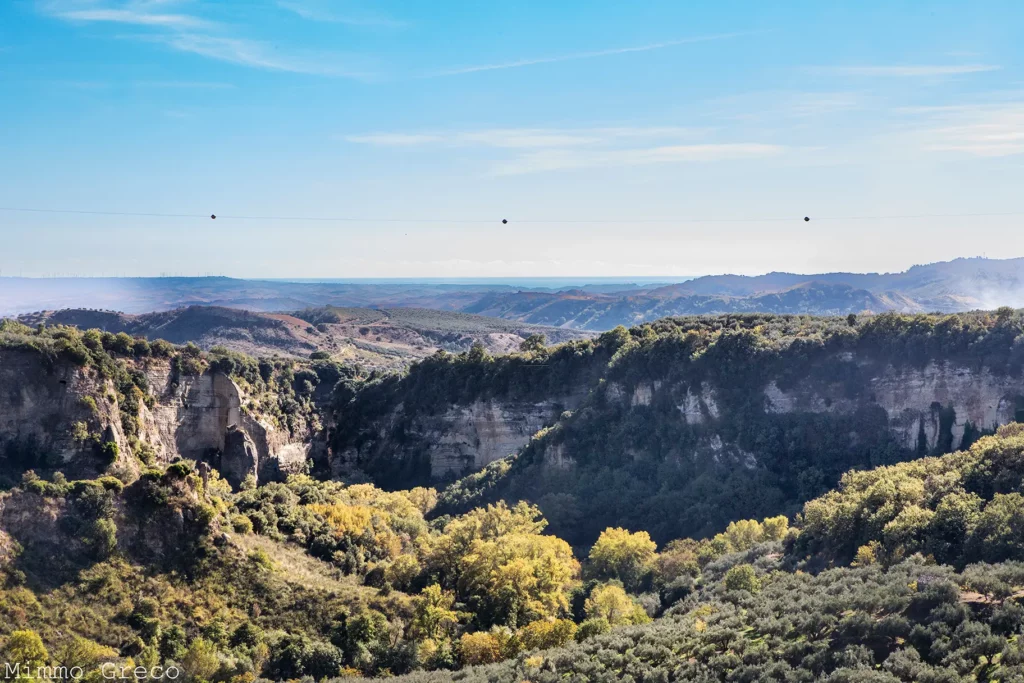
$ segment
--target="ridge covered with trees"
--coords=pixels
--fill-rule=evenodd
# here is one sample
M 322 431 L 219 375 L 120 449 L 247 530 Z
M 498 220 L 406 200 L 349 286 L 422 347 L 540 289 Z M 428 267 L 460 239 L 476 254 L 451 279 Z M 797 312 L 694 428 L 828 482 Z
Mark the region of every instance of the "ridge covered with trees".
M 575 545 L 590 545 L 603 528 L 617 524 L 648 530 L 657 541 L 714 534 L 734 519 L 795 513 L 803 502 L 833 487 L 845 471 L 947 452 L 953 443 L 951 406 L 934 406 L 940 427 L 934 446 L 920 440 L 912 448 L 892 435 L 888 413 L 874 401 L 874 378 L 950 363 L 973 372 L 1020 380 L 1019 407 L 1024 407 L 1024 320 L 1013 308 L 972 314 L 825 318 L 763 315 L 671 318 L 627 330 L 621 327 L 589 340 L 497 358 L 481 353 L 435 355 L 410 369 L 409 373 L 361 385 L 352 394 L 335 396 L 334 452 L 356 452 L 363 470 L 382 486 L 399 487 L 430 482 L 428 451 L 415 427 L 452 407 L 483 399 L 513 402 L 578 392 L 579 406 L 537 435 L 518 453 L 454 482 L 442 491 L 439 509 L 456 513 L 488 502 L 528 500 L 540 506 L 555 532 Z M 764 395 L 771 384 L 780 391 L 815 392 L 826 404 L 845 402 L 851 409 L 771 411 Z M 710 393 L 715 410 L 689 419 L 681 408 Z M 966 423 L 960 447 L 991 431 L 994 425 Z
M 363 374 L 322 357 L 285 362 L 151 343 L 119 335 L 3 324 L 0 344 L 54 363 L 70 362 L 110 379 L 126 397 L 138 389 L 131 364 L 158 354 L 183 373 L 224 372 L 272 411 L 290 399 L 333 427 L 336 444 L 365 435 L 340 427 L 339 416 L 368 421 L 402 402 L 406 409 L 425 412 L 483 396 L 542 397 L 570 385 L 590 387 L 582 405 L 521 452 L 443 490 L 333 481 L 308 473 L 233 491 L 206 462 L 136 463 L 137 471 L 108 467 L 102 476 L 69 480 L 56 465 L 34 471 L 6 459 L 9 488 L 0 494 L 0 657 L 36 666 L 80 666 L 93 681 L 101 664 L 180 667 L 188 683 L 214 683 L 399 676 L 411 681 L 928 681 L 1015 680 L 1024 675 L 1024 454 L 1024 427 L 1013 423 L 988 436 L 979 429 L 965 449 L 951 454 L 906 452 L 878 438 L 863 452 L 829 436 L 829 430 L 849 427 L 798 416 L 786 427 L 772 478 L 725 478 L 709 489 L 715 470 L 670 473 L 667 447 L 685 448 L 696 436 L 661 419 L 679 396 L 637 404 L 614 400 L 657 378 L 678 390 L 714 383 L 732 439 L 764 439 L 763 406 L 749 399 L 767 382 L 839 382 L 856 396 L 865 379 L 834 359 L 846 352 L 880 367 L 920 367 L 938 358 L 1008 376 L 1019 376 L 1024 360 L 1020 314 L 1002 310 L 961 316 L 880 316 L 866 319 L 753 316 L 670 320 L 551 348 L 532 338 L 513 356 L 493 358 L 478 348 L 464 354 L 439 354 L 401 376 Z M 594 457 L 577 482 L 556 478 L 541 487 L 530 470 L 541 446 Z M 796 473 L 815 465 L 831 467 L 809 484 Z M 866 438 L 878 425 L 869 415 L 859 432 Z

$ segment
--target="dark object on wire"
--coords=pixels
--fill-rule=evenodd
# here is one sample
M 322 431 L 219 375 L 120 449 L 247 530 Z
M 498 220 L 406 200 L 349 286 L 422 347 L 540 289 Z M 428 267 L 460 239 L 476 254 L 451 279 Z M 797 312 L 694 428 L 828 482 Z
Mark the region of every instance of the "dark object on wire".
M 810 220 L 810 218 L 806 216 L 804 218 L 805 222 L 809 222 Z
M 212 219 L 216 219 L 216 215 L 215 214 L 211 214 L 210 218 Z
M 502 224 L 506 224 L 508 223 L 507 219 L 502 219 Z

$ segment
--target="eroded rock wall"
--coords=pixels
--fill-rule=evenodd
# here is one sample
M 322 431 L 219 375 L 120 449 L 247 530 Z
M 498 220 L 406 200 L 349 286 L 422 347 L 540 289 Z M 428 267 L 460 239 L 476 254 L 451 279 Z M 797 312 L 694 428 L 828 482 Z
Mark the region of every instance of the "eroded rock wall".
M 579 404 L 582 395 L 567 395 L 556 400 L 528 401 L 479 400 L 465 405 L 452 405 L 440 413 L 428 416 L 418 415 L 406 421 L 401 409 L 375 426 L 374 438 L 364 443 L 363 448 L 349 448 L 333 457 L 331 464 L 335 476 L 346 476 L 354 469 L 366 469 L 373 472 L 373 458 L 412 461 L 419 463 L 427 476 L 432 479 L 450 478 L 478 470 L 490 463 L 520 450 L 539 431 L 554 424 L 565 410 L 571 410 Z
M 887 368 L 871 377 L 867 394 L 849 397 L 820 384 L 794 388 L 784 392 L 773 381 L 765 388 L 766 410 L 775 413 L 809 412 L 818 413 L 851 413 L 863 404 L 875 404 L 883 408 L 888 416 L 890 430 L 903 447 L 913 450 L 923 448 L 930 452 L 938 450 L 956 450 L 964 444 L 965 431 L 990 431 L 1017 418 L 1024 392 L 1024 378 L 994 374 L 986 368 L 975 369 L 948 363 L 932 363 L 923 368 Z
M 444 428 L 433 433 L 425 433 L 423 438 L 431 444 L 428 449 L 433 476 L 443 476 L 481 468 L 520 449 L 536 432 L 553 423 L 564 409 L 562 405 L 551 401 L 535 403 L 503 403 L 491 400 L 451 408 L 440 418 Z
M 109 466 L 131 473 L 142 468 L 130 440 L 125 436 L 115 388 L 109 380 L 100 378 L 96 370 L 58 361 L 51 362 L 31 351 L 5 350 L 0 353 L 0 457 L 5 458 L 4 469 L 15 480 L 26 469 L 60 470 L 70 477 L 96 476 Z M 293 438 L 287 431 L 244 411 L 245 393 L 226 375 L 214 372 L 196 376 L 177 376 L 166 359 L 140 360 L 138 368 L 145 374 L 151 399 L 138 408 L 138 442 L 151 450 L 156 461 L 166 463 L 177 457 L 208 461 L 223 468 L 229 481 L 237 486 L 248 472 L 262 480 L 272 479 L 303 468 L 310 445 L 305 440 Z M 98 457 L 96 440 L 75 439 L 76 424 L 86 424 L 90 433 L 117 444 L 118 456 L 113 464 Z M 256 461 L 246 464 L 245 449 L 229 448 L 229 434 L 241 433 Z
M 288 432 L 247 413 L 242 407 L 245 397 L 243 391 L 226 375 L 217 373 L 175 378 L 166 364 L 157 364 L 147 368 L 147 377 L 157 402 L 151 410 L 145 409 L 140 418 L 140 439 L 150 443 L 163 461 L 178 455 L 186 458 L 211 461 L 220 468 L 226 479 L 237 487 L 248 473 L 260 480 L 269 480 L 302 468 L 309 448 L 305 442 L 293 439 Z
M 103 465 L 92 442 L 76 438 L 75 425 L 80 423 L 92 426 L 92 431 L 119 445 L 118 465 L 128 466 L 128 459 L 124 450 L 127 445 L 122 432 L 117 404 L 107 398 L 113 396 L 112 385 L 94 372 L 66 363 L 48 361 L 33 351 L 6 349 L 0 352 L 0 464 L 7 478 L 17 479 L 22 471 L 29 469 L 60 469 L 70 476 L 93 474 Z

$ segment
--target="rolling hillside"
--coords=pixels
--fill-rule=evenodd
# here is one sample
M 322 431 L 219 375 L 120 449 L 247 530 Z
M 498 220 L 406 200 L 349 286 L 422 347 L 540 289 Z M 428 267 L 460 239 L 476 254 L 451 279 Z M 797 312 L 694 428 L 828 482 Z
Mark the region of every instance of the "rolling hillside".
M 556 287 L 514 283 L 470 284 L 423 282 L 306 282 L 243 280 L 220 277 L 194 278 L 130 278 L 46 279 L 0 278 L 0 315 L 17 315 L 68 308 L 112 308 L 134 314 L 172 310 L 193 305 L 219 306 L 262 312 L 276 312 L 325 307 L 358 308 L 420 308 L 477 314 L 527 323 L 596 331 L 651 321 L 664 316 L 750 312 L 826 315 L 872 312 L 954 312 L 1024 305 L 1024 259 L 961 258 L 954 261 L 915 266 L 902 273 L 840 273 L 798 274 L 774 272 L 758 276 L 720 275 L 687 280 L 668 278 L 661 284 L 639 285 L 623 279 L 622 284 L 602 283 Z
M 282 355 L 307 358 L 314 350 L 326 351 L 335 359 L 372 368 L 398 368 L 442 349 L 455 352 L 467 350 L 478 341 L 491 353 L 505 353 L 515 350 L 524 339 L 532 334 L 542 334 L 552 343 L 587 337 L 587 333 L 538 326 L 461 313 L 418 309 L 386 309 L 332 308 L 308 309 L 294 313 L 266 313 L 226 307 L 197 305 L 169 311 L 133 315 L 110 311 L 68 309 L 25 315 L 18 320 L 26 324 L 70 325 L 83 329 L 95 328 L 181 344 L 192 342 L 204 349 L 222 347 L 252 355 Z

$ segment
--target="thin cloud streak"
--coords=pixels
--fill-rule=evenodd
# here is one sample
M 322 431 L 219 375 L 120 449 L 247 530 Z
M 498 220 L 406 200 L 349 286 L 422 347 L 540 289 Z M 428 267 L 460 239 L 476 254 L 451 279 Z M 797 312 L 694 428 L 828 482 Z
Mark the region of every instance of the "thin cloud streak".
M 987 72 L 1002 69 L 997 65 L 972 64 L 968 65 L 900 65 L 878 66 L 826 66 L 812 67 L 810 70 L 815 72 L 853 76 L 910 78 L 915 77 L 935 77 Z
M 117 23 L 132 25 L 185 29 L 193 29 L 211 26 L 210 22 L 189 15 L 179 14 L 160 14 L 128 9 L 98 8 L 90 9 L 61 11 L 55 12 L 54 16 L 68 21 Z
M 359 79 L 371 79 L 371 74 L 347 69 L 337 64 L 331 64 L 329 58 L 322 55 L 317 55 L 306 58 L 276 54 L 264 43 L 245 39 L 221 37 L 201 34 L 183 33 L 176 33 L 168 35 L 141 37 L 152 41 L 164 44 L 176 50 L 238 65 L 253 67 L 273 71 L 329 76 L 338 76 Z
M 952 107 L 923 108 L 908 113 L 925 115 L 924 125 L 917 133 L 922 151 L 956 153 L 985 158 L 1014 156 L 1024 154 L 1024 101 L 1002 104 L 983 104 Z
M 267 43 L 240 37 L 228 37 L 212 29 L 224 26 L 187 14 L 160 13 L 152 10 L 166 4 L 179 4 L 180 0 L 140 2 L 105 3 L 82 8 L 80 4 L 63 0 L 52 0 L 37 5 L 42 13 L 67 22 L 104 22 L 139 26 L 156 29 L 151 33 L 115 36 L 121 39 L 130 39 L 164 45 L 180 52 L 189 53 L 215 60 L 243 66 L 273 71 L 348 78 L 368 81 L 373 79 L 373 74 L 347 66 L 343 55 L 331 53 L 316 53 L 284 54 Z M 229 87 L 233 86 L 187 84 L 177 85 L 152 83 L 149 87 Z
M 500 129 L 489 129 L 449 132 L 436 132 L 432 131 L 415 133 L 383 132 L 342 136 L 346 142 L 379 146 L 405 147 L 423 145 L 476 146 L 513 149 L 520 148 L 556 148 L 614 144 L 621 141 L 648 138 L 691 138 L 707 133 L 709 129 L 700 129 L 666 126 L 634 126 L 570 129 L 522 128 Z
M 737 160 L 750 160 L 778 156 L 789 150 L 786 146 L 758 143 L 725 143 L 721 144 L 673 145 L 646 148 L 598 151 L 560 150 L 545 150 L 529 153 L 495 166 L 492 172 L 496 175 L 518 175 L 541 172 L 590 168 L 634 166 L 671 163 L 711 162 Z
M 342 136 L 346 142 L 375 146 L 401 148 L 441 146 L 456 147 L 471 147 L 506 151 L 510 156 L 489 162 L 491 175 L 519 175 L 531 173 L 602 167 L 624 167 L 656 164 L 754 159 L 776 156 L 789 150 L 785 146 L 752 142 L 726 143 L 680 144 L 683 140 L 703 137 L 714 130 L 664 126 L 621 126 L 572 129 L 528 128 L 438 132 L 382 132 Z
M 587 59 L 622 54 L 651 51 L 679 45 L 720 40 L 753 34 L 758 32 L 735 32 L 730 33 L 695 37 L 677 40 L 654 43 L 646 45 L 590 51 L 569 54 L 549 57 L 530 58 L 500 63 L 462 67 L 433 72 L 427 76 L 436 77 L 451 76 L 486 71 L 506 69 L 543 64 Z
M 329 23 L 336 23 L 359 27 L 383 27 L 398 28 L 406 26 L 405 22 L 378 15 L 349 13 L 341 14 L 315 6 L 301 0 L 278 0 L 277 5 L 281 8 L 291 12 L 303 19 L 310 21 Z

